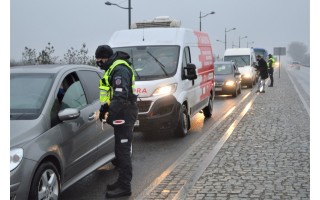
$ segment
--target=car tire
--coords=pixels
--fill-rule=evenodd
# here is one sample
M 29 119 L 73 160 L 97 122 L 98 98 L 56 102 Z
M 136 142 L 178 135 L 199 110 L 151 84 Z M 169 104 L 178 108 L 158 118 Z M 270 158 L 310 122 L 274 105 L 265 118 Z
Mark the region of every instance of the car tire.
M 253 88 L 253 82 L 252 82 L 248 84 L 247 87 L 249 88 Z
M 205 117 L 206 118 L 210 118 L 212 116 L 213 106 L 213 101 L 214 99 L 212 91 L 210 94 L 209 101 L 208 105 L 203 109 L 203 113 Z
M 242 92 L 241 85 L 239 85 L 238 94 L 242 94 L 240 93 Z
M 233 97 L 237 97 L 238 93 L 238 91 L 236 87 L 234 91 L 232 94 Z
M 177 135 L 181 137 L 185 137 L 187 134 L 188 130 L 190 127 L 190 122 L 188 113 L 187 108 L 185 104 L 184 103 L 181 107 L 180 113 L 180 117 L 178 123 L 176 131 Z
M 39 166 L 34 175 L 31 185 L 29 195 L 29 200 L 39 200 L 39 196 L 43 196 L 42 197 L 41 199 L 48 200 L 54 199 L 58 199 L 60 194 L 60 175 L 56 167 L 53 163 L 49 162 L 44 162 Z

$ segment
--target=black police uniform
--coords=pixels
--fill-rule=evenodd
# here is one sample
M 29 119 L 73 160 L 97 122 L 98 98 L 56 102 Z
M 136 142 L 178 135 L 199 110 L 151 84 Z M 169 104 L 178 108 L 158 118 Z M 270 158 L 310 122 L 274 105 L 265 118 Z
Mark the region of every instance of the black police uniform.
M 108 112 L 107 123 L 111 125 L 114 129 L 115 141 L 115 150 L 116 162 L 119 170 L 119 174 L 117 182 L 114 185 L 126 191 L 131 191 L 132 169 L 131 153 L 131 148 L 133 133 L 134 124 L 137 118 L 138 112 L 138 108 L 136 102 L 138 97 L 133 93 L 132 84 L 132 72 L 127 66 L 123 64 L 118 64 L 112 71 L 109 77 L 109 82 L 114 92 L 109 106 L 105 105 L 100 108 L 100 113 Z M 130 57 L 127 53 L 123 52 L 117 52 L 111 56 L 107 62 L 104 70 L 106 70 L 117 60 L 124 60 L 131 64 L 128 60 Z M 118 125 L 114 123 L 118 120 L 125 122 Z

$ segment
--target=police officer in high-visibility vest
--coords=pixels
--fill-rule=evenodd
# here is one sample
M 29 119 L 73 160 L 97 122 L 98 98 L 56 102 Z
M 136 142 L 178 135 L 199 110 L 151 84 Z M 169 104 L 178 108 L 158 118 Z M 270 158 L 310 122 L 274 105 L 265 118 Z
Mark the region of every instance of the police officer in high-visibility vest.
M 130 62 L 127 60 L 131 57 L 127 53 L 119 51 L 114 53 L 111 47 L 107 45 L 101 45 L 97 47 L 95 54 L 97 65 L 103 70 L 105 70 L 104 76 L 100 81 L 99 90 L 100 88 L 100 99 L 101 105 L 99 117 L 100 121 L 104 122 L 104 120 L 114 128 L 115 142 L 115 148 L 116 164 L 119 170 L 118 180 L 114 183 L 110 185 L 107 185 L 107 190 L 106 197 L 109 198 L 125 196 L 131 196 L 132 165 L 131 158 L 131 149 L 134 124 L 137 118 L 138 113 L 137 100 L 137 95 L 134 94 L 135 84 L 135 78 L 133 69 Z
M 271 54 L 267 55 L 269 56 L 268 63 L 268 73 L 270 77 L 271 83 L 267 86 L 269 87 L 273 87 L 273 81 L 274 83 L 273 75 L 274 69 L 273 67 L 275 63 L 275 61 L 272 55 Z

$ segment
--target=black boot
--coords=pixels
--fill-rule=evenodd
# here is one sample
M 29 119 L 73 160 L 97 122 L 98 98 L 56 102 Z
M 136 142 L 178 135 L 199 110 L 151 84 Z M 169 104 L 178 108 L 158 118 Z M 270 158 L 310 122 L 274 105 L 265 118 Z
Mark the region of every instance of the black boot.
M 119 186 L 118 182 L 116 182 L 112 184 L 108 184 L 107 186 L 107 190 L 110 191 L 115 190 L 118 186 L 119 188 Z
M 117 187 L 117 188 L 111 191 L 108 191 L 106 194 L 106 198 L 113 198 L 125 196 L 131 196 L 131 190 L 127 189 L 124 189 L 120 187 Z

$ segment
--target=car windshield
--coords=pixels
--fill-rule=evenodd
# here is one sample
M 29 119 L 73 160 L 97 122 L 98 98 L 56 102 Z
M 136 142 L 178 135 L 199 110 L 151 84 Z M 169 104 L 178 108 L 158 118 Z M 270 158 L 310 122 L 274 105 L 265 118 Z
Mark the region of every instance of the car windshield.
M 215 69 L 215 74 L 218 75 L 222 75 L 231 74 L 232 72 L 232 66 L 229 64 L 216 64 L 214 65 Z
M 18 120 L 35 119 L 39 116 L 42 110 L 52 86 L 54 74 L 26 74 L 20 73 L 18 74 L 11 74 L 10 79 L 10 119 Z
M 250 64 L 250 56 L 248 55 L 238 55 L 236 56 L 226 56 L 224 57 L 224 61 L 234 61 L 237 65 L 239 67 L 249 66 Z
M 170 77 L 176 73 L 178 60 L 179 50 L 179 46 L 139 46 L 137 47 L 129 47 L 113 48 L 114 51 L 122 51 L 128 53 L 130 56 L 130 61 L 134 67 L 136 79 L 141 80 L 152 80 Z

